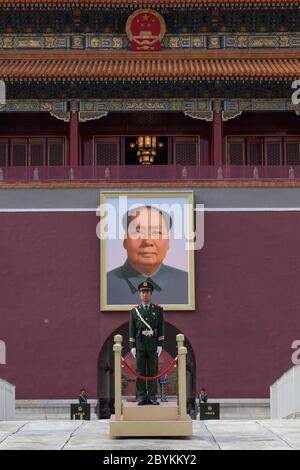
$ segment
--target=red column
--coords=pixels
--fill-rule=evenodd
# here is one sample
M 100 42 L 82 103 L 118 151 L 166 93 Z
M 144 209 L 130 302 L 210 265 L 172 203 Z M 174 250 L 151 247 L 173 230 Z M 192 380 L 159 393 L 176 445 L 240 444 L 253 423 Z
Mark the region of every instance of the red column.
M 212 154 L 212 164 L 218 167 L 222 166 L 223 164 L 223 128 L 222 115 L 222 111 L 214 111 L 213 114 L 213 131 Z
M 71 111 L 70 115 L 69 134 L 69 165 L 73 167 L 74 166 L 78 166 L 79 164 L 79 113 L 76 111 Z

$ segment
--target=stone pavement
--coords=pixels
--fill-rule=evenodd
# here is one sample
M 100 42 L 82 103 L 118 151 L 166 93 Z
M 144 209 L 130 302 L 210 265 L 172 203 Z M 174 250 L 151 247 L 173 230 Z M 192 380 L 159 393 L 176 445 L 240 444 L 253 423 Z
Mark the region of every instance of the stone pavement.
M 0 450 L 9 449 L 14 450 L 33 449 L 38 450 L 49 449 L 60 449 L 71 450 L 75 449 L 108 450 L 192 450 L 247 450 L 265 450 L 278 449 L 287 450 L 296 449 L 300 450 L 300 420 L 223 421 L 193 421 L 193 436 L 189 438 L 176 438 L 172 439 L 164 438 L 130 438 L 114 439 L 109 437 L 109 425 L 107 420 L 93 421 L 60 421 L 20 421 L 0 422 Z

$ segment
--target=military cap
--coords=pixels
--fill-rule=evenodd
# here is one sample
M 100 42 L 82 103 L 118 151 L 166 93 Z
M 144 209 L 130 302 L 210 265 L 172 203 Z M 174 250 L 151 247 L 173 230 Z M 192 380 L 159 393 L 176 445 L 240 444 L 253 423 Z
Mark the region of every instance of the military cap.
M 140 291 L 147 290 L 151 290 L 149 291 L 153 292 L 154 288 L 152 284 L 150 283 L 152 282 L 147 281 L 143 281 L 143 282 L 139 284 L 138 289 Z

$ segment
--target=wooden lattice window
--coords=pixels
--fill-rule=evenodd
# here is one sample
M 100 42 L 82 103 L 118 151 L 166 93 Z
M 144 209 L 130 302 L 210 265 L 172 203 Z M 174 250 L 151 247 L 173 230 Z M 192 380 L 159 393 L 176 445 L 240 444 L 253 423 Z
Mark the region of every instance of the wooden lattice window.
M 282 164 L 293 165 L 300 164 L 300 137 L 261 137 L 239 136 L 241 137 L 227 137 L 227 164 L 231 165 L 235 165 L 268 166 L 284 165 Z
M 15 138 L 16 139 L 11 139 L 11 165 L 14 166 L 27 166 L 28 164 L 28 150 L 27 139 Z
M 174 137 L 174 163 L 178 165 L 182 165 L 186 166 L 191 165 L 196 165 L 199 160 L 199 145 L 197 137 Z
M 0 168 L 8 165 L 8 155 L 9 143 L 8 139 L 0 139 Z
M 94 164 L 96 165 L 109 166 L 118 165 L 120 160 L 120 146 L 118 137 L 107 137 L 103 138 L 95 138 L 95 155 Z
M 29 165 L 32 166 L 40 166 L 45 165 L 46 157 L 46 150 L 45 139 L 30 139 L 29 142 Z
M 239 138 L 231 137 L 233 138 L 228 138 L 227 143 L 227 164 L 232 165 L 244 165 L 245 163 L 245 139 L 243 138 Z
M 65 165 L 65 138 L 54 138 L 40 137 L 36 138 L 30 137 L 25 137 L 23 138 L 17 137 L 0 138 L 0 166 L 30 166 L 34 167 L 46 165 Z
M 250 165 L 262 165 L 263 163 L 263 139 L 261 138 L 248 138 L 247 141 L 247 164 Z
M 298 138 L 287 138 L 285 141 L 285 161 L 287 165 L 296 165 L 300 164 L 300 139 Z
M 283 159 L 282 156 L 282 145 L 281 138 L 265 138 L 265 165 L 269 165 L 273 166 L 282 164 Z
M 47 139 L 47 146 L 48 162 L 47 162 L 49 166 L 63 166 L 65 163 L 65 139 L 63 138 L 51 138 Z

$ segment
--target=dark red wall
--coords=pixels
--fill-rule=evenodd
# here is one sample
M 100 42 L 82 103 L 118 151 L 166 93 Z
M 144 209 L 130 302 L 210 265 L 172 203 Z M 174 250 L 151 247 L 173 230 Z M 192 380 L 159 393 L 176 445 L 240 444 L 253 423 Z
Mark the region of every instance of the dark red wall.
M 300 270 L 299 234 L 300 230 L 300 212 L 282 212 L 206 213 L 205 226 L 205 248 L 196 253 L 196 312 L 166 312 L 166 319 L 189 338 L 197 358 L 197 387 L 205 385 L 211 397 L 268 397 L 268 386 L 282 373 L 291 366 L 291 343 L 300 336 L 300 292 L 299 288 Z M 0 249 L 1 253 L 0 276 L 1 289 L 0 310 L 0 338 L 7 343 L 7 365 L 0 365 L 0 376 L 16 385 L 17 399 L 47 399 L 76 397 L 82 384 L 88 389 L 90 398 L 97 395 L 97 359 L 103 343 L 110 334 L 128 319 L 128 313 L 99 312 L 99 243 L 95 233 L 97 217 L 90 213 L 51 213 L 0 213 Z

